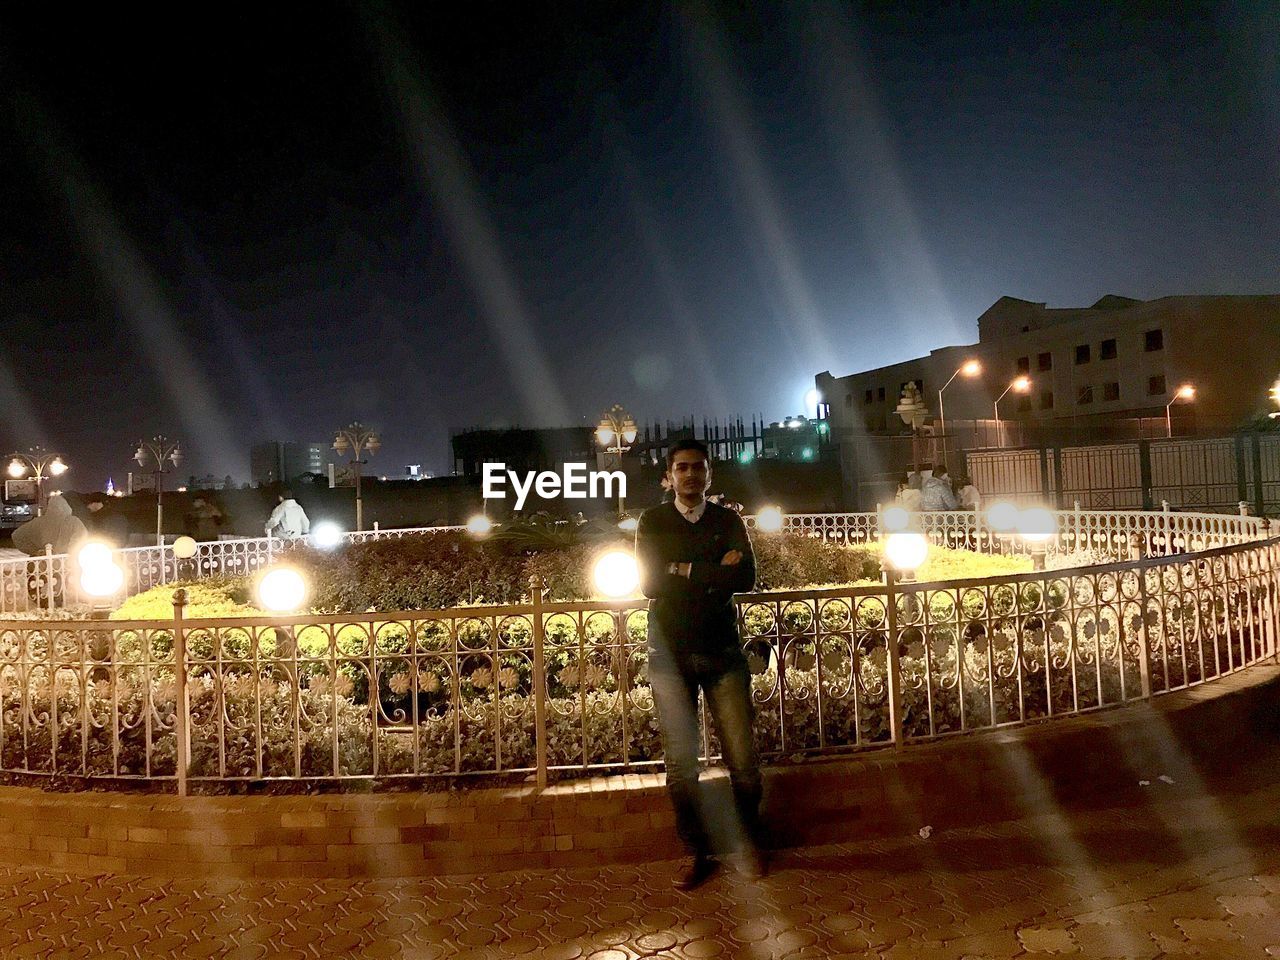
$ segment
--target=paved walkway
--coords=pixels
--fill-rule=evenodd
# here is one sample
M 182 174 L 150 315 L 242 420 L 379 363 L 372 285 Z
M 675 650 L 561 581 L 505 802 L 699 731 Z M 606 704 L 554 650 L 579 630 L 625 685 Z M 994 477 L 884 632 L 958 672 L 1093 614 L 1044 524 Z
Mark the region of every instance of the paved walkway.
M 438 958 L 443 957 L 636 958 L 1001 958 L 1005 957 L 1258 958 L 1280 953 L 1280 775 L 1271 760 L 1214 787 L 1152 778 L 1145 806 L 1078 810 L 1014 823 L 783 853 L 768 879 L 754 884 L 728 872 L 690 896 L 671 890 L 675 864 L 421 880 L 345 882 L 190 882 L 118 877 L 78 877 L 14 867 L 0 868 L 0 957 Z

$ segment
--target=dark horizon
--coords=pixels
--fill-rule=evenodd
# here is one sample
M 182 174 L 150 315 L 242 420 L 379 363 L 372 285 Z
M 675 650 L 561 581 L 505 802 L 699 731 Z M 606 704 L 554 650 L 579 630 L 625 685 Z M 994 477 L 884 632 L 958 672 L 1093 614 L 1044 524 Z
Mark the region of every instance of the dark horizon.
M 338 4 L 291 11 L 235 9 L 201 22 L 125 20 L 116 12 L 63 18 L 0 14 L 1 199 L 8 214 L 0 236 L 0 319 L 8 345 L 0 365 L 0 446 L 55 446 L 72 463 L 68 483 L 86 490 L 128 473 L 136 441 L 161 431 L 184 441 L 182 474 L 246 477 L 250 443 L 268 439 L 323 441 L 356 418 L 380 429 L 385 443 L 369 469 L 395 477 L 408 462 L 447 473 L 449 428 L 592 424 L 615 402 L 641 421 L 794 415 L 818 372 L 851 373 L 976 340 L 976 317 L 1004 294 L 1069 308 L 1119 296 L 1280 293 L 1277 169 L 1280 10 L 1260 3 L 1187 5 L 1144 15 L 1127 8 L 823 4 L 652 4 L 518 11 L 482 4 L 463 18 L 411 8 Z

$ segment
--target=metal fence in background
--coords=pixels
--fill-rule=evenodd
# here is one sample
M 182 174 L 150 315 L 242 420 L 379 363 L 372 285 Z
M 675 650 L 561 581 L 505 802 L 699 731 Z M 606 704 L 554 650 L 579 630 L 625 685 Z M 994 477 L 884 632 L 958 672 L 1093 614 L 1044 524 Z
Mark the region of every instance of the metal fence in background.
M 386 780 L 508 773 L 533 774 L 542 784 L 554 773 L 648 768 L 661 757 L 644 641 L 647 615 L 640 600 L 549 603 L 535 582 L 530 603 L 437 610 L 257 619 L 187 620 L 180 601 L 164 621 L 0 621 L 0 769 L 28 775 L 174 782 L 179 792 L 228 781 Z M 973 580 L 747 594 L 736 599 L 761 751 L 771 758 L 860 750 L 1087 712 L 1212 680 L 1276 655 L 1280 538 L 1128 562 Z M 719 749 L 704 726 L 707 756 Z

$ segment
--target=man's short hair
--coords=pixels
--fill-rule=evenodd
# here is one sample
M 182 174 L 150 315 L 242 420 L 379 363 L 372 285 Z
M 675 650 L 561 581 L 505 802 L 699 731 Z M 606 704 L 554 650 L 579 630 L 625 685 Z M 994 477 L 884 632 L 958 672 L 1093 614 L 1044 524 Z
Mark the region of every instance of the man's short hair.
M 288 487 L 279 489 L 279 496 L 286 500 L 294 499 L 294 492 Z
M 948 474 L 948 467 L 944 464 L 934 467 L 933 474 L 936 478 Z
M 676 454 L 682 451 L 690 450 L 698 452 L 710 466 L 709 450 L 705 443 L 693 438 L 685 438 L 676 442 L 668 451 L 666 457 L 666 466 L 668 473 L 671 469 Z

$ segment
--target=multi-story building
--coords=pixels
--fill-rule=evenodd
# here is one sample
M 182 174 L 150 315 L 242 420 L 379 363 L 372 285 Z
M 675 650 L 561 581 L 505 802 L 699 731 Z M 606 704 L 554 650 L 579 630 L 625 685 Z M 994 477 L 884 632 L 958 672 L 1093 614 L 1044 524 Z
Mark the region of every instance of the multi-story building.
M 255 486 L 268 486 L 279 483 L 291 483 L 303 474 L 324 474 L 327 470 L 326 455 L 331 446 L 325 443 L 290 441 L 268 441 L 253 445 L 250 451 L 250 466 L 252 482 Z
M 1009 297 L 1001 298 L 978 318 L 978 343 L 934 349 L 928 356 L 841 377 L 821 372 L 815 382 L 828 404 L 833 440 L 841 446 L 841 462 L 849 469 L 871 449 L 887 449 L 885 438 L 909 432 L 895 409 L 907 382 L 915 381 L 927 409 L 925 459 L 942 457 L 938 391 L 950 381 L 943 398 L 949 453 L 971 448 L 1059 442 L 1087 442 L 1166 435 L 1217 434 L 1228 432 L 1267 407 L 1268 392 L 1280 370 L 1280 295 L 1264 296 L 1177 296 L 1144 301 L 1109 295 L 1087 308 L 1058 308 Z M 902 456 L 881 456 L 870 472 L 902 469 Z M 971 359 L 982 366 L 978 376 L 955 375 Z M 1027 390 L 1006 390 L 1018 377 L 1027 377 Z M 1176 395 L 1185 384 L 1195 388 L 1190 398 Z M 1002 395 L 998 423 L 993 404 Z

